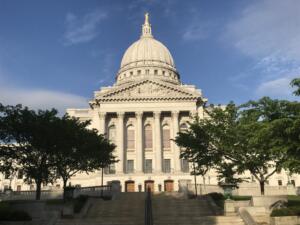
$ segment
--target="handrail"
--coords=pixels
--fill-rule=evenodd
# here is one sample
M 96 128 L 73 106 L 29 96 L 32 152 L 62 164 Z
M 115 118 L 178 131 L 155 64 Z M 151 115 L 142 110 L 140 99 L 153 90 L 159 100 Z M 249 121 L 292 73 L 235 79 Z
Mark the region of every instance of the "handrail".
M 147 190 L 147 195 L 145 201 L 145 225 L 153 225 L 153 221 L 152 208 L 151 193 L 151 189 L 149 187 Z

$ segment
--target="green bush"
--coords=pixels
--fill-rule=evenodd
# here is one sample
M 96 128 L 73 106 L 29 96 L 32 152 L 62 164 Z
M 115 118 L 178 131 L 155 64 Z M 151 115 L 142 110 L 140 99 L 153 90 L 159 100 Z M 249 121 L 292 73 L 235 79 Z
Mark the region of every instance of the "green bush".
M 74 213 L 79 213 L 85 204 L 88 198 L 89 197 L 85 195 L 82 195 L 78 196 L 78 197 L 74 199 Z
M 231 196 L 231 199 L 235 201 L 242 201 L 251 200 L 252 196 Z
M 272 217 L 276 217 L 289 216 L 300 216 L 300 208 L 284 208 L 280 209 L 274 209 L 271 214 Z
M 287 208 L 278 209 L 274 209 L 271 214 L 272 217 L 289 216 L 300 216 L 300 196 L 288 196 Z
M 218 206 L 222 209 L 224 209 L 224 205 L 225 197 L 222 193 L 212 192 L 214 193 L 210 193 L 208 194 L 213 200 L 216 204 Z
M 6 203 L 1 203 L 0 206 L 0 221 L 27 221 L 32 220 L 31 216 L 26 212 L 22 210 L 16 210 L 11 207 L 10 204 Z

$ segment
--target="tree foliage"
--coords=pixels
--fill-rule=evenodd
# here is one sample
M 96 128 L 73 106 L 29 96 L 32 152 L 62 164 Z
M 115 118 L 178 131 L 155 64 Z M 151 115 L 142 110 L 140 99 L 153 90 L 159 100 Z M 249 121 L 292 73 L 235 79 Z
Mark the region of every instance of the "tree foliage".
M 37 187 L 36 194 L 36 199 L 40 199 L 41 189 L 41 185 L 53 182 L 60 178 L 62 179 L 65 187 L 68 180 L 78 172 L 91 172 L 108 165 L 116 161 L 113 152 L 116 146 L 111 143 L 102 135 L 98 134 L 96 130 L 86 128 L 90 122 L 81 122 L 77 119 L 66 116 L 58 118 L 56 109 L 34 111 L 20 105 L 12 106 L 4 106 L 0 104 L 0 172 L 13 174 L 17 170 L 22 169 L 27 183 L 35 182 Z
M 299 103 L 280 100 L 273 100 L 267 97 L 254 101 L 250 101 L 238 107 L 231 103 L 227 105 L 225 109 L 218 107 L 206 110 L 209 117 L 201 120 L 196 119 L 185 134 L 179 133 L 176 139 L 177 144 L 184 147 L 185 151 L 181 156 L 185 157 L 186 153 L 201 168 L 214 168 L 220 173 L 219 178 L 226 178 L 232 182 L 236 183 L 242 181 L 234 179 L 233 174 L 241 174 L 247 171 L 251 173 L 259 183 L 261 187 L 261 193 L 264 194 L 264 186 L 268 179 L 277 171 L 279 171 L 289 163 L 291 169 L 296 168 L 299 157 L 291 160 L 291 155 L 299 153 L 299 123 L 296 119 L 300 113 Z

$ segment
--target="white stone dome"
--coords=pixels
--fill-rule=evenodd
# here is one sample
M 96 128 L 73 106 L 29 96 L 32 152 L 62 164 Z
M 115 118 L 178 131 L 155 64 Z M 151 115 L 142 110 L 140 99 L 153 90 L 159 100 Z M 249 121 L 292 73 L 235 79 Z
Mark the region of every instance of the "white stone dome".
M 126 51 L 122 59 L 121 64 L 121 69 L 124 67 L 132 65 L 133 66 L 139 64 L 146 64 L 144 65 L 155 63 L 160 64 L 167 67 L 175 68 L 174 61 L 172 56 L 168 49 L 160 42 L 151 37 L 142 37 L 142 38 L 132 44 Z
M 174 83 L 179 83 L 179 75 L 176 69 L 174 61 L 172 56 L 170 52 L 166 46 L 157 40 L 152 36 L 151 27 L 150 22 L 149 24 L 148 13 L 145 16 L 145 22 L 142 27 L 142 34 L 139 40 L 135 42 L 126 50 L 124 54 L 121 62 L 120 69 L 117 75 L 117 84 L 125 83 L 139 79 L 151 76 L 168 81 Z

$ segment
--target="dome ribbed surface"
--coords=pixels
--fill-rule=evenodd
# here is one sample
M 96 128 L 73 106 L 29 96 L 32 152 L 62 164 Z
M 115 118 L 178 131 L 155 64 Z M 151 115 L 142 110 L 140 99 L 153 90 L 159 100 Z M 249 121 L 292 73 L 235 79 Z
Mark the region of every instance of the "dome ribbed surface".
M 121 69 L 124 67 L 130 66 L 143 65 L 149 65 L 153 64 L 158 65 L 175 68 L 175 66 L 173 58 L 169 50 L 162 43 L 158 41 L 153 38 L 142 38 L 132 44 L 126 51 L 122 59 L 121 64 Z

